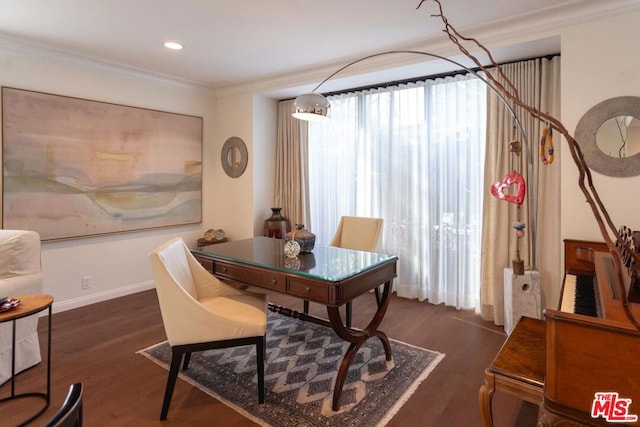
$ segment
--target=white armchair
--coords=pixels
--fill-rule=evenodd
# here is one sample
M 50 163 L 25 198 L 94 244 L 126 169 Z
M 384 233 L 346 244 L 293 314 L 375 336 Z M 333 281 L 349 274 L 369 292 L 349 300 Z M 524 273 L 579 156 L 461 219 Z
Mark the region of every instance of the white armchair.
M 183 370 L 188 368 L 191 353 L 211 349 L 255 344 L 257 353 L 257 369 L 259 404 L 264 402 L 264 362 L 266 346 L 267 306 L 267 299 L 266 295 L 239 290 L 222 282 L 202 267 L 193 256 L 181 238 L 174 238 L 152 251 L 150 257 L 163 322 L 168 340 L 172 350 L 172 357 L 160 419 L 164 420 L 167 416 L 181 361 L 184 359 Z
M 43 283 L 41 264 L 41 244 L 39 234 L 33 231 L 17 230 L 0 230 L 0 297 L 42 293 Z M 35 315 L 16 321 L 16 373 L 20 372 L 41 362 L 40 347 L 37 330 L 38 316 Z M 12 325 L 10 321 L 0 325 L 0 384 L 6 382 L 11 376 Z

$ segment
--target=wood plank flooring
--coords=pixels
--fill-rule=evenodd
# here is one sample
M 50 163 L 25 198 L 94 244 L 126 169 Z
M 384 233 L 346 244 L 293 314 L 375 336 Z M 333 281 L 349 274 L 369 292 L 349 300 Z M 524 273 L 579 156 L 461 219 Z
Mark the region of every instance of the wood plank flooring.
M 85 387 L 84 402 L 84 420 L 87 427 L 118 426 L 192 426 L 247 427 L 256 425 L 222 403 L 181 380 L 177 383 L 167 421 L 158 421 L 167 375 L 166 371 L 135 352 L 166 339 L 155 291 L 150 290 L 53 315 L 52 393 L 51 404 L 46 413 L 34 422 L 34 426 L 42 426 L 62 403 L 71 383 L 83 382 Z M 451 426 L 472 427 L 481 425 L 478 406 L 478 390 L 483 378 L 483 371 L 490 364 L 506 338 L 503 328 L 484 321 L 472 312 L 394 297 L 381 328 L 391 338 L 445 353 L 446 357 L 416 391 L 389 423 L 389 427 L 424 426 Z M 537 407 L 496 392 L 493 402 L 495 426 L 535 426 Z M 0 426 L 12 426 L 26 418 L 29 411 L 35 412 L 41 403 L 31 398 L 0 405 Z M 45 362 L 17 376 L 17 392 L 44 390 Z M 375 297 L 371 293 L 354 301 L 353 325 L 364 327 L 375 310 Z M 269 294 L 270 302 L 301 310 L 302 301 L 283 295 Z M 46 349 L 46 323 L 43 317 L 40 322 L 42 349 Z M 311 303 L 311 313 L 326 317 L 325 308 Z M 10 394 L 8 381 L 0 389 L 0 398 Z

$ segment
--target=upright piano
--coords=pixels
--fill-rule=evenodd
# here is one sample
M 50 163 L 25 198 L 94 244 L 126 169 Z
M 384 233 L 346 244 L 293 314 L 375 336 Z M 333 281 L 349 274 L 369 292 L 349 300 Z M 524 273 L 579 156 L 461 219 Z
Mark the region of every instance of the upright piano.
M 558 310 L 547 309 L 545 313 L 546 323 L 546 369 L 543 402 L 538 425 L 611 425 L 612 422 L 619 425 L 640 425 L 636 418 L 640 420 L 640 332 L 630 317 L 629 312 L 640 320 L 640 304 L 630 301 L 625 309 L 622 292 L 628 297 L 636 291 L 628 274 L 617 274 L 612 254 L 604 243 L 575 240 L 565 240 L 565 277 Z M 601 393 L 596 408 L 593 413 L 596 393 Z

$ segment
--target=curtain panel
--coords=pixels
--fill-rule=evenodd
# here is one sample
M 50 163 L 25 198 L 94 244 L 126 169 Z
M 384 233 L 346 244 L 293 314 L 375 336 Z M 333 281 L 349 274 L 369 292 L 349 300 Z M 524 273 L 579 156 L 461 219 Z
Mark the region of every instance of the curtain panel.
M 311 227 L 309 212 L 308 157 L 308 135 L 307 122 L 292 118 L 293 100 L 281 101 L 278 106 L 278 118 L 276 148 L 276 169 L 274 207 L 280 207 L 284 216 L 288 217 L 293 230 L 296 224 L 303 224 L 307 227 Z
M 536 269 L 540 274 L 543 303 L 552 306 L 557 299 L 561 282 L 560 191 L 560 138 L 555 139 L 555 161 L 549 165 L 540 164 L 538 152 L 541 131 L 544 125 L 535 120 L 523 109 L 516 108 L 515 112 L 522 124 L 528 145 L 516 159 L 510 152 L 510 143 L 515 140 L 523 142 L 523 137 L 517 129 L 509 112 L 495 94 L 489 92 L 485 176 L 484 188 L 489 189 L 492 183 L 502 179 L 507 173 L 515 168 L 523 174 L 528 187 L 525 202 L 519 207 L 494 197 L 485 190 L 483 208 L 481 310 L 481 317 L 500 325 L 504 324 L 504 269 L 511 267 L 518 248 L 526 269 Z M 502 65 L 502 70 L 515 86 L 521 99 L 529 105 L 558 118 L 560 110 L 560 56 L 541 58 Z M 525 223 L 525 238 L 516 239 L 512 224 L 517 218 Z

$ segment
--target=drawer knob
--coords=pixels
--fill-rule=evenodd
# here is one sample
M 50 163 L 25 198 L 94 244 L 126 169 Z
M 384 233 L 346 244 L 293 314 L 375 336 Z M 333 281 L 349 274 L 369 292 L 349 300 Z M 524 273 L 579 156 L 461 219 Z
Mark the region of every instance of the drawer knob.
M 304 289 L 306 293 L 310 293 L 311 289 L 310 285 L 305 285 Z
M 278 284 L 277 283 L 277 279 L 273 278 L 271 280 L 271 284 L 274 285 Z
M 222 272 L 226 274 L 227 272 L 227 267 L 225 266 L 222 267 Z

